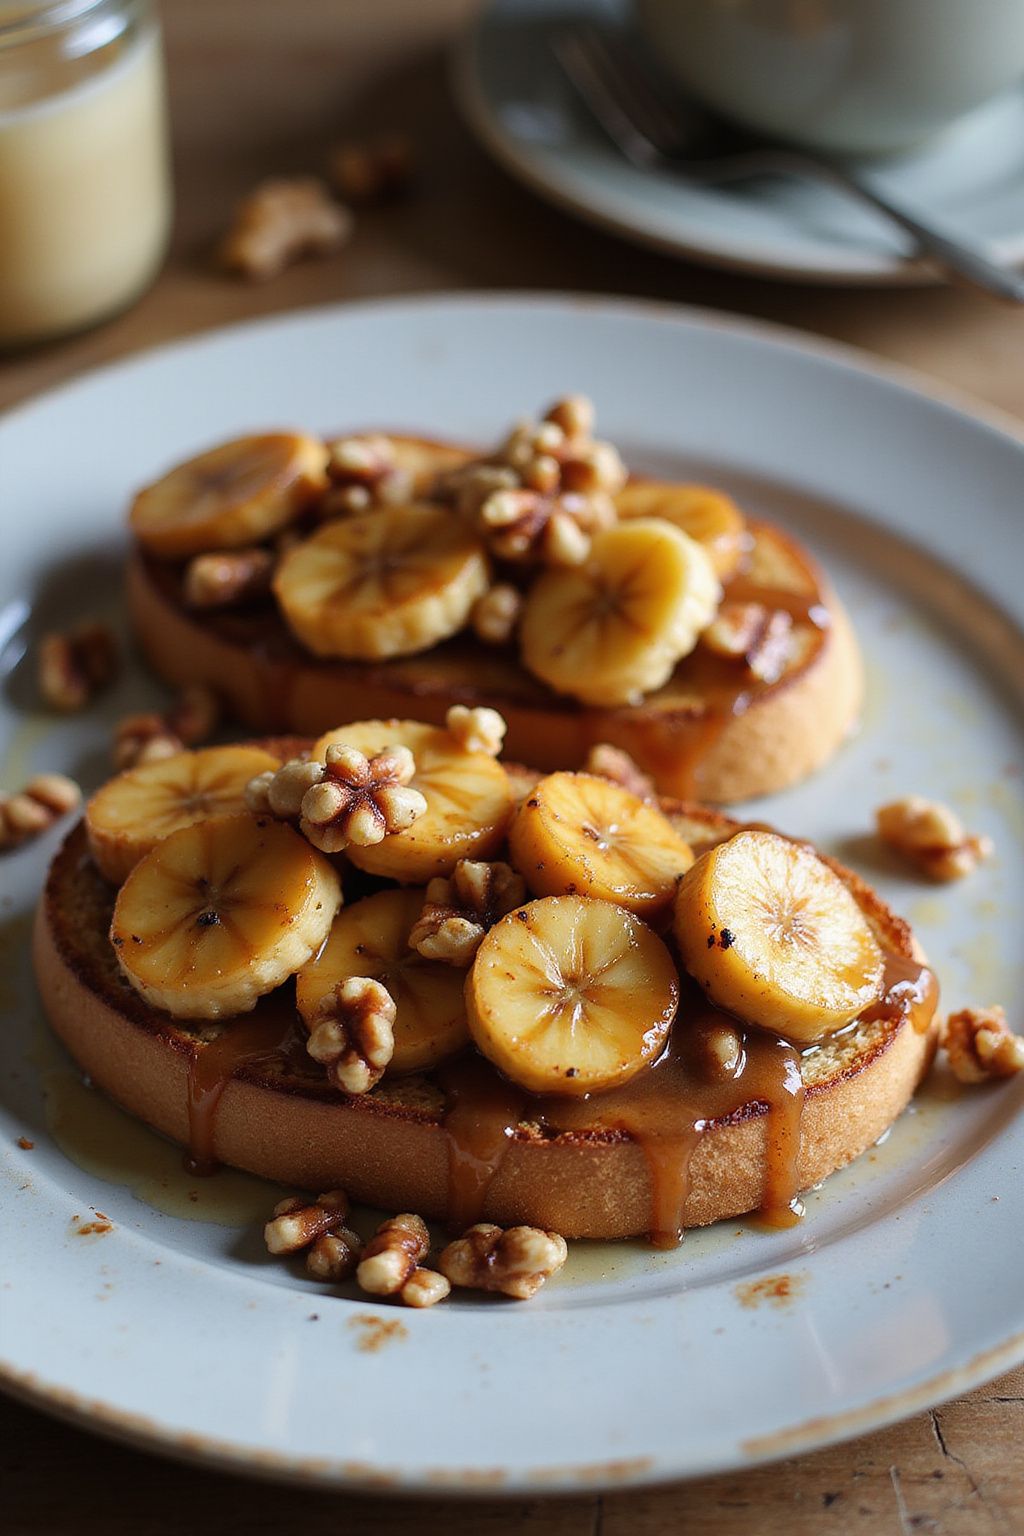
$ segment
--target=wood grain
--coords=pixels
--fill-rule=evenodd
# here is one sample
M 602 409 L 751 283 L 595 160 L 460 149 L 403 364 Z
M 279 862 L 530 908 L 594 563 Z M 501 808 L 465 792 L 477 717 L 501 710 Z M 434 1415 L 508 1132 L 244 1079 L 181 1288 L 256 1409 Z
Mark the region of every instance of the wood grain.
M 721 275 L 633 249 L 546 208 L 492 167 L 461 126 L 448 94 L 443 53 L 450 37 L 476 7 L 469 0 L 173 0 L 165 8 L 174 121 L 178 212 L 172 254 L 156 286 L 131 310 L 95 332 L 0 361 L 0 406 L 7 406 L 89 367 L 162 341 L 256 314 L 366 296 L 460 288 L 559 288 L 622 293 L 731 309 L 857 344 L 1024 417 L 1024 314 L 952 289 L 909 291 L 813 289 Z M 94 1438 L 13 1403 L 0 1403 L 0 1454 L 8 1535 L 158 1536 L 175 1531 L 325 1534 L 371 1527 L 376 1536 L 445 1531 L 450 1536 L 666 1536 L 671 1531 L 696 1536 L 928 1533 L 932 1536 L 993 1536 L 1024 1531 L 1024 1370 L 970 1396 L 855 1442 L 771 1466 L 658 1491 L 555 1501 L 402 1503 L 254 1484 L 169 1462 Z M 416 140 L 422 164 L 420 187 L 412 200 L 361 216 L 353 242 L 334 259 L 305 264 L 259 288 L 218 275 L 209 257 L 234 200 L 265 174 L 318 169 L 332 141 L 377 127 L 405 128 Z

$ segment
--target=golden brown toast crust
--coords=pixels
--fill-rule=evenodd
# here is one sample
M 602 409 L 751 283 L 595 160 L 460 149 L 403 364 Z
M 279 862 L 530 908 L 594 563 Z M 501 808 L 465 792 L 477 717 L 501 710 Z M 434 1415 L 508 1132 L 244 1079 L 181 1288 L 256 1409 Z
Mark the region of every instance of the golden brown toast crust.
M 507 648 L 488 647 L 465 633 L 422 654 L 373 663 L 316 659 L 294 640 L 276 609 L 198 614 L 184 604 L 180 569 L 134 548 L 127 569 L 127 600 L 131 621 L 143 653 L 157 674 L 174 687 L 202 681 L 221 691 L 233 715 L 254 732 L 291 731 L 317 735 L 344 719 L 395 716 L 441 724 L 451 703 L 486 704 L 501 710 L 508 724 L 507 751 L 546 770 L 580 765 L 593 744 L 607 740 L 629 752 L 655 779 L 662 794 L 728 803 L 781 789 L 806 777 L 832 756 L 858 715 L 862 693 L 861 662 L 849 619 L 815 561 L 797 541 L 773 525 L 752 522 L 751 566 L 759 581 L 805 597 L 827 621 L 777 683 L 752 689 L 740 708 L 713 701 L 730 675 L 741 676 L 740 663 L 724 663 L 699 651 L 681 661 L 669 683 L 634 707 L 596 710 L 554 693 L 530 675 Z
M 292 1067 L 240 1064 L 225 1089 L 215 1119 L 214 1150 L 222 1161 L 300 1188 L 345 1187 L 355 1200 L 444 1218 L 448 1202 L 448 1139 L 442 1125 L 445 1098 L 431 1078 L 398 1079 L 359 1099 L 342 1099 L 300 1055 Z M 113 894 L 87 856 L 84 827 L 77 826 L 54 860 L 37 916 L 33 951 L 39 986 L 51 1025 L 92 1080 L 129 1111 L 183 1144 L 189 1139 L 187 1101 L 190 1064 L 223 1026 L 182 1024 L 149 1008 L 122 978 L 106 934 Z M 552 1134 L 527 1121 L 520 1122 L 490 1186 L 483 1214 L 501 1223 L 532 1221 L 574 1237 L 618 1238 L 642 1234 L 651 1227 L 651 1181 L 642 1150 L 625 1131 L 601 1128 Z M 806 1086 L 798 1170 L 801 1188 L 814 1184 L 873 1144 L 904 1107 L 932 1058 L 935 1029 L 919 1034 L 908 1021 L 858 1025 L 803 1063 Z M 768 1105 L 754 1100 L 709 1125 L 694 1151 L 685 1223 L 696 1226 L 757 1208 L 763 1196 L 768 1137 Z M 912 934 L 859 877 L 835 864 L 890 951 L 909 958 L 916 954 Z M 664 808 L 699 848 L 730 834 L 737 824 L 706 808 L 664 802 Z M 284 753 L 299 744 L 279 742 Z

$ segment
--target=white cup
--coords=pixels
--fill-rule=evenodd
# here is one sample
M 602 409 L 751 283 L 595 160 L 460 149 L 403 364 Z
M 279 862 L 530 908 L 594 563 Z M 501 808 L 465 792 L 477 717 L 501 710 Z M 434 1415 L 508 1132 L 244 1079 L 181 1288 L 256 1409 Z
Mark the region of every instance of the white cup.
M 663 65 L 706 105 L 757 132 L 842 152 L 888 152 L 907 148 L 947 127 L 1024 76 L 1024 0 L 634 0 L 642 27 Z

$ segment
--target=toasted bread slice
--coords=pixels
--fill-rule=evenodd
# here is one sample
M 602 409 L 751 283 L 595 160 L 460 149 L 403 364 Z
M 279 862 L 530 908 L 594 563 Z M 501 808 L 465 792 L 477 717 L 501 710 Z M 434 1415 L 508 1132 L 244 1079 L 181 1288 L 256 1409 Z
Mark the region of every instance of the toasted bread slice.
M 849 619 L 820 569 L 798 542 L 771 524 L 750 523 L 751 547 L 741 574 L 726 584 L 725 598 L 756 599 L 788 609 L 794 618 L 792 653 L 780 678 L 765 684 L 747 674 L 741 662 L 717 657 L 701 645 L 679 663 L 668 683 L 635 706 L 598 709 L 554 693 L 524 669 L 513 648 L 486 646 L 466 632 L 424 653 L 373 663 L 315 658 L 293 638 L 271 599 L 245 609 L 199 613 L 186 606 L 181 568 L 134 549 L 128 568 L 128 607 L 138 641 L 153 670 L 172 687 L 204 682 L 220 692 L 234 717 L 256 732 L 292 731 L 316 735 L 339 720 L 390 715 L 441 723 L 453 702 L 498 708 L 508 722 L 507 751 L 543 770 L 579 766 L 593 744 L 606 741 L 627 750 L 666 795 L 729 803 L 781 789 L 810 775 L 833 755 L 857 718 L 862 694 L 861 662 Z
M 575 1237 L 614 1239 L 646 1234 L 657 1227 L 655 1173 L 640 1141 L 625 1131 L 574 1120 L 574 1130 L 556 1131 L 525 1104 L 507 1128 L 493 1121 L 504 1155 L 493 1158 L 472 1211 L 454 1197 L 445 1072 L 388 1080 L 361 1098 L 341 1098 L 301 1047 L 257 1059 L 231 1056 L 231 1031 L 245 1030 L 268 1046 L 285 1038 L 295 1015 L 290 988 L 281 989 L 264 1012 L 238 1022 L 189 1024 L 152 1010 L 123 980 L 107 935 L 114 895 L 88 857 L 83 826 L 72 832 L 54 861 L 37 916 L 33 951 L 39 986 L 51 1025 L 91 1080 L 130 1112 L 184 1145 L 190 1142 L 189 1103 L 197 1082 L 222 1090 L 208 1132 L 211 1152 L 221 1161 L 303 1189 L 345 1188 L 356 1199 L 387 1209 L 415 1210 L 427 1216 L 532 1223 Z M 871 1146 L 904 1108 L 930 1061 L 936 1044 L 933 994 L 914 1018 L 899 1012 L 864 1019 L 799 1058 L 805 1091 L 794 1165 L 799 1188 L 812 1186 Z M 682 1222 L 688 1227 L 736 1216 L 762 1206 L 775 1153 L 773 1116 L 766 1101 L 755 1096 L 709 1121 L 693 1145 Z M 835 864 L 889 954 L 908 963 L 920 958 L 911 932 L 858 876 Z M 697 852 L 733 834 L 738 824 L 706 808 L 665 801 L 662 806 Z M 537 775 L 512 769 L 518 791 L 528 793 Z M 297 743 L 270 743 L 284 754 Z

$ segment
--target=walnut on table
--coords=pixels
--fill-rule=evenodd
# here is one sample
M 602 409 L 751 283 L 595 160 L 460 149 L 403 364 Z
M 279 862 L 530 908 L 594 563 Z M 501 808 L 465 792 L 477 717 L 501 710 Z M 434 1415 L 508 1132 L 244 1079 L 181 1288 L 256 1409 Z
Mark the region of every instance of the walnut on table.
M 353 225 L 351 213 L 333 200 L 326 185 L 314 176 L 288 179 L 270 179 L 258 185 L 236 208 L 234 220 L 219 249 L 220 263 L 228 270 L 251 281 L 264 281 L 276 276 L 302 257 L 328 255 L 349 240 Z
M 506 863 L 463 860 L 458 861 L 451 877 L 436 877 L 427 884 L 422 912 L 409 933 L 409 946 L 426 958 L 464 967 L 470 965 L 487 931 L 502 917 L 522 904 L 527 897 L 524 879 Z
M 954 812 L 944 804 L 916 795 L 911 795 L 881 807 L 876 812 L 877 831 L 882 840 L 914 864 L 925 874 L 936 881 L 947 882 L 966 876 L 994 851 L 992 841 L 986 836 L 969 835 Z
M 564 1265 L 568 1253 L 566 1241 L 558 1234 L 527 1226 L 518 1226 L 506 1229 L 490 1223 L 479 1223 L 471 1227 L 443 1250 L 438 1261 L 439 1270 L 455 1286 L 499 1292 L 519 1300 L 529 1299 L 555 1273 Z
M 411 185 L 415 169 L 415 156 L 411 140 L 402 133 L 388 133 L 366 140 L 338 144 L 331 153 L 328 174 L 335 189 L 346 202 L 362 206 L 376 204 L 393 199 L 405 193 Z
M 346 1094 L 355 1095 L 366 1093 L 380 1081 L 394 1053 L 395 1003 L 385 987 L 377 980 L 367 977 L 349 977 L 338 984 L 322 998 L 309 1022 L 308 1055 L 326 1068 L 329 1080 Z
M 957 1079 L 966 1084 L 976 1084 L 1012 1076 L 1024 1069 L 1024 1037 L 1010 1030 L 1003 1007 L 995 1006 L 983 1009 L 967 1008 L 950 1015 L 941 1028 L 940 1042 L 946 1052 L 950 1067 Z
M 37 674 L 40 693 L 47 706 L 63 713 L 79 712 L 116 676 L 120 662 L 119 646 L 112 628 L 102 621 L 90 621 L 67 633 L 52 632 L 43 637 L 37 653 Z
M 429 1233 L 421 1217 L 404 1212 L 383 1222 L 366 1245 L 356 1273 L 357 1283 L 369 1294 L 380 1296 L 398 1295 L 406 1305 L 421 1308 L 434 1305 L 448 1295 L 451 1285 L 446 1277 L 422 1266 L 421 1261 L 429 1252 Z
M 74 810 L 81 802 L 81 790 L 75 782 L 64 775 L 56 773 L 45 773 L 32 777 L 22 790 L 12 795 L 0 795 L 0 851 L 5 851 L 18 846 L 44 833 L 57 820 Z

